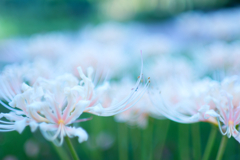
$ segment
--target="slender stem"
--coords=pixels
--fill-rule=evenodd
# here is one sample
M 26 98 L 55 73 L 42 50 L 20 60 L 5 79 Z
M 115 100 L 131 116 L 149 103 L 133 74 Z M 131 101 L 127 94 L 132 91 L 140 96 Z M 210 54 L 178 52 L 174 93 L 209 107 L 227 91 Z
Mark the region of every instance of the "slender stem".
M 148 145 L 149 149 L 148 147 L 149 154 L 148 155 L 148 159 L 151 160 L 153 159 L 153 135 L 154 123 L 154 119 L 150 118 L 149 119 L 149 124 L 147 129 L 148 133 L 149 134 L 145 137 L 150 136 L 147 138 L 150 138 L 146 141 L 148 142 Z
M 118 144 L 119 160 L 128 160 L 128 130 L 127 125 L 128 124 L 118 123 Z
M 208 160 L 212 149 L 213 147 L 214 142 L 217 134 L 217 127 L 216 126 L 212 126 L 212 127 L 209 138 L 208 139 L 207 145 L 205 151 L 204 150 L 203 160 Z
M 141 160 L 146 160 L 147 158 L 147 146 L 146 148 L 147 144 L 147 137 L 148 139 L 147 135 L 146 131 L 147 133 L 146 129 L 141 129 Z
M 92 141 L 91 141 L 93 148 L 91 151 L 91 156 L 90 154 L 91 159 L 95 159 L 102 160 L 103 158 L 101 148 L 99 148 L 99 147 L 96 143 L 97 140 L 96 140 L 98 136 L 102 130 L 104 126 L 103 127 L 104 123 L 103 122 L 104 118 L 100 117 L 94 116 L 94 120 L 91 121 L 90 124 Z
M 163 132 L 161 135 L 162 139 L 161 142 L 161 146 L 159 152 L 159 157 L 161 158 L 162 153 L 164 148 L 165 142 L 168 134 L 170 122 L 170 120 L 166 120 L 165 122 L 164 120 L 164 126 L 162 126 L 163 129 L 164 127 Z
M 183 160 L 189 160 L 190 158 L 189 143 L 189 126 L 185 124 L 179 124 L 179 150 L 180 159 Z
M 147 128 L 141 128 L 142 135 L 141 148 L 141 159 L 144 160 L 149 160 L 149 159 L 151 160 L 153 156 L 152 150 L 153 146 L 152 148 L 153 138 L 153 119 L 149 118 L 149 122 Z
M 67 154 L 63 148 L 62 147 L 58 147 L 53 143 L 51 143 L 53 147 L 57 153 L 58 155 L 61 160 L 70 160 Z
M 222 136 L 221 144 L 220 145 L 217 156 L 216 160 L 221 160 L 223 156 L 224 151 L 227 143 L 227 137 L 226 136 Z
M 66 137 L 64 138 L 68 146 L 72 156 L 74 160 L 80 160 L 71 142 L 68 136 L 64 136 Z
M 139 160 L 140 158 L 140 154 L 139 154 L 141 149 L 140 146 L 141 141 L 138 140 L 141 139 L 141 135 L 140 130 L 139 128 L 132 128 L 131 131 L 131 135 L 130 139 L 132 144 L 133 155 L 132 160 Z
M 196 124 L 192 124 L 192 134 L 193 150 L 193 156 L 195 160 L 196 160 L 199 159 L 197 160 L 201 159 L 201 141 L 200 130 L 199 123 L 194 123 Z

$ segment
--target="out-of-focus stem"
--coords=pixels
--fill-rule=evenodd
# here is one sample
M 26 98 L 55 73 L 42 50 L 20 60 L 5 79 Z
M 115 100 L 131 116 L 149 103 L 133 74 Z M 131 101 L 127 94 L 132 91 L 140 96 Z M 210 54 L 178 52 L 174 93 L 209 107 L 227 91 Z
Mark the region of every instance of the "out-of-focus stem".
M 201 143 L 200 130 L 199 123 L 194 123 L 196 124 L 192 124 L 192 134 L 193 150 L 193 156 L 195 160 L 197 160 L 201 159 Z
M 165 120 L 167 121 L 163 124 L 165 125 L 161 127 L 165 128 L 163 129 L 163 133 L 161 134 L 162 140 L 162 141 L 161 144 L 162 142 L 160 150 L 158 151 L 160 156 L 158 157 L 161 157 L 164 147 L 165 143 L 168 133 L 170 122 L 170 120 Z
M 80 160 L 71 142 L 68 136 L 65 136 L 65 142 L 66 142 L 72 156 L 74 160 Z
M 189 144 L 189 126 L 185 124 L 179 124 L 179 147 L 178 145 L 180 158 L 182 160 L 188 160 L 190 159 Z
M 213 147 L 214 142 L 217 134 L 217 127 L 216 126 L 212 126 L 212 127 L 209 138 L 207 144 L 205 151 L 204 150 L 203 160 L 208 160 L 212 149 Z
M 147 149 L 148 145 L 147 147 L 148 141 L 147 143 L 148 139 L 149 141 L 147 133 L 147 129 L 142 129 L 141 132 L 141 160 L 146 160 L 147 158 L 148 147 Z
M 94 116 L 93 120 L 90 122 L 91 128 L 91 138 L 94 140 L 92 141 L 93 149 L 90 151 L 92 152 L 91 155 L 91 159 L 95 159 L 102 160 L 103 158 L 102 152 L 100 147 L 96 144 L 96 140 L 100 132 L 102 131 L 104 118 L 100 117 Z
M 53 143 L 51 143 L 53 147 L 57 153 L 60 159 L 63 160 L 70 160 L 67 153 L 65 151 L 62 147 L 58 147 Z
M 139 141 L 141 136 L 140 129 L 138 128 L 133 128 L 129 130 L 131 131 L 131 136 L 130 138 L 132 146 L 132 152 L 133 150 L 132 160 L 139 160 L 140 154 L 139 155 L 141 148 L 140 148 L 141 146 L 140 145 L 141 141 Z
M 216 160 L 221 160 L 224 152 L 225 150 L 225 149 L 227 142 L 227 137 L 226 136 L 222 136 L 221 144 L 220 145 L 217 156 Z
M 153 156 L 153 145 L 152 147 L 153 139 L 153 119 L 149 118 L 149 123 L 147 127 L 147 128 L 142 129 L 142 136 L 141 140 L 142 138 L 141 144 L 142 142 L 141 147 L 141 159 L 144 160 L 149 160 L 149 159 L 151 160 Z
M 148 148 L 149 154 L 148 155 L 148 159 L 151 160 L 153 159 L 153 131 L 154 123 L 154 119 L 150 119 L 149 121 L 149 125 L 147 129 L 148 133 L 148 135 L 146 137 L 148 136 L 148 140 L 146 139 L 148 143 L 148 146 L 146 146 L 150 148 Z M 151 120 L 153 121 L 150 121 Z
M 126 124 L 118 123 L 118 144 L 119 160 L 128 160 L 128 132 Z

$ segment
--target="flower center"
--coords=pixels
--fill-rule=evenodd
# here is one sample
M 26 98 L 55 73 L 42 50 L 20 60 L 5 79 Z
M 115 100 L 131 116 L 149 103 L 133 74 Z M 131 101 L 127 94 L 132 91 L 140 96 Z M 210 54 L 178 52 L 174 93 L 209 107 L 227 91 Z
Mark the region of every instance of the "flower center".
M 58 124 L 64 124 L 64 120 L 62 119 L 61 118 L 58 122 Z
M 228 122 L 229 126 L 234 125 L 234 122 L 231 120 Z

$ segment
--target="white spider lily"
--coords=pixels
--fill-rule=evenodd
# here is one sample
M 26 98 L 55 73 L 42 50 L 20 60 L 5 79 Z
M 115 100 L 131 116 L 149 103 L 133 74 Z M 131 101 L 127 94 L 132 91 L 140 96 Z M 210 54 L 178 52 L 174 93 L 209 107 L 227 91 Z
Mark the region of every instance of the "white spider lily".
M 119 102 L 115 102 L 115 100 L 111 105 L 105 106 L 103 107 L 101 103 L 97 103 L 100 97 L 99 98 L 100 94 L 102 96 L 103 91 L 107 90 L 108 84 L 109 83 L 105 83 L 100 87 L 98 87 L 95 91 L 96 95 L 94 95 L 94 84 L 90 77 L 92 77 L 91 75 L 92 71 L 88 69 L 88 77 L 86 77 L 83 73 L 81 68 L 79 66 L 78 69 L 79 73 L 83 83 L 85 84 L 84 87 L 85 93 L 87 93 L 86 98 L 91 101 L 90 105 L 86 108 L 84 112 L 88 112 L 100 116 L 112 116 L 120 113 L 125 111 L 135 105 L 141 98 L 144 94 L 148 88 L 150 82 L 149 78 L 147 81 L 143 86 L 142 83 L 142 78 L 143 62 L 142 60 L 141 67 L 141 71 L 137 81 L 134 87 L 128 96 Z
M 74 76 L 68 75 L 64 75 L 59 77 L 54 80 L 48 80 L 41 78 L 35 83 L 33 87 L 28 86 L 25 84 L 22 85 L 22 93 L 15 95 L 9 105 L 9 106 L 3 103 L 2 104 L 9 108 L 11 107 L 12 112 L 8 114 L 1 114 L 1 117 L 4 117 L 11 122 L 5 121 L 0 121 L 3 125 L 0 125 L 1 131 L 10 131 L 17 130 L 20 134 L 24 128 L 28 125 L 30 126 L 32 131 L 36 130 L 39 125 L 42 132 L 46 139 L 54 141 L 56 145 L 62 145 L 64 136 L 70 136 L 68 137 L 79 136 L 79 143 L 87 140 L 88 136 L 86 132 L 81 128 L 75 128 L 70 126 L 82 113 L 85 109 L 90 104 L 90 100 L 86 100 L 85 91 L 84 89 L 80 94 L 84 99 L 78 99 L 67 91 L 63 92 L 72 86 L 73 89 L 78 82 Z M 60 137 L 60 141 L 56 140 Z
M 1 131 L 7 131 L 16 130 L 20 133 L 22 132 L 24 128 L 28 125 L 30 126 L 32 131 L 35 131 L 37 127 L 37 122 L 41 120 L 42 121 L 47 120 L 38 115 L 28 111 L 28 105 L 40 98 L 42 95 L 41 88 L 32 88 L 23 83 L 22 86 L 23 93 L 20 93 L 14 96 L 9 97 L 9 99 L 4 99 L 9 103 L 10 107 L 1 101 L 0 100 L 1 104 L 13 112 L 7 113 L 1 113 L 1 118 L 3 117 L 12 122 L 2 121 L 1 119 L 0 123 L 4 124 L 0 125 Z M 8 93 L 7 91 L 4 93 Z M 11 101 L 11 102 L 8 101 L 12 100 Z
M 174 121 L 181 123 L 193 123 L 201 121 L 208 121 L 215 124 L 218 122 L 213 118 L 206 119 L 205 111 L 206 109 L 206 102 L 205 102 L 209 94 L 209 91 L 215 84 L 216 83 L 208 80 L 205 80 L 198 83 L 194 83 L 193 82 L 191 86 L 189 82 L 187 85 L 182 85 L 174 83 L 166 84 L 166 89 L 163 88 L 159 94 L 153 91 L 153 93 L 150 92 L 151 95 L 150 95 L 152 102 L 158 111 L 164 116 Z M 167 91 L 171 91 L 170 93 Z
M 143 64 L 141 67 L 141 73 L 135 86 L 127 97 L 121 101 L 105 107 L 102 106 L 101 101 L 103 94 L 108 88 L 109 84 L 105 82 L 100 86 L 95 86 L 93 79 L 93 69 L 89 68 L 87 71 L 87 77 L 82 71 L 81 67 L 77 67 L 82 80 L 79 82 L 77 78 L 70 74 L 65 74 L 52 80 L 40 78 L 31 86 L 23 83 L 21 89 L 17 87 L 18 93 L 11 93 L 11 87 L 6 88 L 2 94 L 4 99 L 9 103 L 10 107 L 1 101 L 1 104 L 12 111 L 10 114 L 1 114 L 1 117 L 5 117 L 8 121 L 1 120 L 0 131 L 10 131 L 17 130 L 20 134 L 24 128 L 29 125 L 34 132 L 38 126 L 46 139 L 54 141 L 56 145 L 61 145 L 63 142 L 64 136 L 72 137 L 77 136 L 80 142 L 87 140 L 88 136 L 86 132 L 81 128 L 71 127 L 71 124 L 85 120 L 77 120 L 83 112 L 87 112 L 101 116 L 111 116 L 124 111 L 132 107 L 142 97 L 150 83 L 149 79 L 144 86 L 141 85 Z M 8 85 L 8 81 L 7 83 L 2 83 L 2 86 Z
M 31 129 L 32 133 L 33 132 L 37 129 L 38 124 L 33 120 L 29 118 L 18 115 L 16 113 L 12 112 L 8 113 L 2 113 L 0 114 L 0 118 L 5 117 L 10 122 L 6 121 L 0 120 L 0 132 L 7 132 L 16 130 L 17 131 L 21 134 L 25 127 L 29 125 Z
M 213 117 L 217 119 L 219 128 L 221 133 L 228 136 L 229 139 L 232 135 L 240 144 L 240 133 L 238 127 L 237 127 L 240 123 L 240 108 L 239 103 L 240 105 L 239 98 L 240 88 L 239 81 L 238 77 L 233 76 L 235 77 L 226 78 L 222 83 L 218 90 L 212 92 L 211 96 L 209 100 L 213 101 L 215 105 L 215 108 L 213 109 L 206 110 L 205 114 L 209 117 Z

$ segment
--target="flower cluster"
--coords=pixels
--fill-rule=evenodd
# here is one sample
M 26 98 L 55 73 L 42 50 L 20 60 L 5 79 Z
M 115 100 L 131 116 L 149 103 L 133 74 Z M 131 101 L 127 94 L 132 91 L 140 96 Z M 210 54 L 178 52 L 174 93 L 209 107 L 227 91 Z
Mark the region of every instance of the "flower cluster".
M 164 116 L 174 121 L 181 123 L 194 123 L 199 121 L 212 123 L 219 126 L 220 131 L 224 135 L 226 135 L 230 138 L 232 135 L 239 143 L 239 129 L 238 127 L 240 123 L 240 106 L 239 108 L 240 100 L 240 78 L 237 76 L 230 76 L 232 77 L 227 77 L 220 82 L 215 80 L 207 79 L 197 82 L 186 85 L 185 86 L 181 85 L 181 89 L 182 89 L 187 93 L 175 94 L 175 99 L 171 99 L 172 94 L 168 95 L 168 93 L 163 89 L 160 94 L 153 90 L 149 93 L 152 97 L 151 99 L 157 110 Z M 176 92 L 181 90 L 178 88 L 174 88 Z
M 58 144 L 62 144 L 64 136 L 79 136 L 79 143 L 87 139 L 87 134 L 82 128 L 76 128 L 71 124 L 87 120 L 78 118 L 85 112 L 101 116 L 115 116 L 115 121 L 124 122 L 144 128 L 147 126 L 149 116 L 156 118 L 167 118 L 180 123 L 208 122 L 218 125 L 222 134 L 235 137 L 239 142 L 239 99 L 239 77 L 233 75 L 239 75 L 240 63 L 238 59 L 240 53 L 239 40 L 240 34 L 239 29 L 239 8 L 234 9 L 208 13 L 192 12 L 184 13 L 169 21 L 153 25 L 134 23 L 123 24 L 115 23 L 106 23 L 95 26 L 87 26 L 74 35 L 66 33 L 51 33 L 34 35 L 30 38 L 6 40 L 0 44 L 0 61 L 4 63 L 19 62 L 5 67 L 0 76 L 0 104 L 11 111 L 7 113 L 1 113 L 0 129 L 2 132 L 16 130 L 21 133 L 26 126 L 30 126 L 34 132 L 38 127 L 47 139 L 52 140 Z M 144 60 L 147 64 L 145 68 L 151 77 L 152 87 L 148 90 L 150 79 L 144 82 L 143 67 L 141 73 L 135 85 L 133 80 L 139 75 L 136 71 L 138 67 L 134 53 L 138 53 L 140 48 L 144 50 Z M 109 87 L 109 76 L 114 79 L 115 84 Z M 122 80 L 129 76 L 129 80 Z M 111 68 L 110 72 L 105 68 Z M 142 95 L 147 91 L 149 94 Z M 96 67 L 96 72 L 92 69 Z M 81 68 L 77 68 L 80 64 Z
M 26 81 L 24 72 L 18 72 L 18 68 L 14 66 L 10 66 L 6 68 L 1 76 L 1 84 L 0 89 L 1 96 L 4 101 L 0 101 L 3 106 L 11 111 L 8 113 L 1 113 L 0 116 L 2 120 L 0 120 L 0 131 L 5 132 L 17 130 L 20 134 L 26 126 L 30 126 L 32 132 L 39 128 L 46 139 L 53 141 L 57 145 L 62 145 L 65 136 L 72 137 L 77 136 L 79 143 L 88 140 L 88 135 L 85 130 L 80 127 L 73 127 L 72 124 L 88 120 L 86 119 L 78 119 L 84 111 L 99 116 L 111 116 L 122 112 L 130 108 L 142 97 L 149 85 L 149 80 L 146 84 L 142 85 L 142 70 L 137 82 L 134 86 L 133 90 L 122 100 L 109 103 L 106 103 L 106 99 L 104 95 L 109 88 L 109 84 L 108 81 L 100 79 L 98 73 L 94 74 L 94 69 L 91 67 L 87 68 L 87 74 L 85 75 L 81 67 L 78 67 L 79 78 L 69 73 L 62 74 L 53 78 L 44 78 L 41 72 L 34 72 L 31 77 L 31 81 Z M 26 72 L 35 69 L 26 67 Z M 20 67 L 19 71 L 24 71 Z M 38 78 L 36 78 L 36 74 L 38 74 Z

